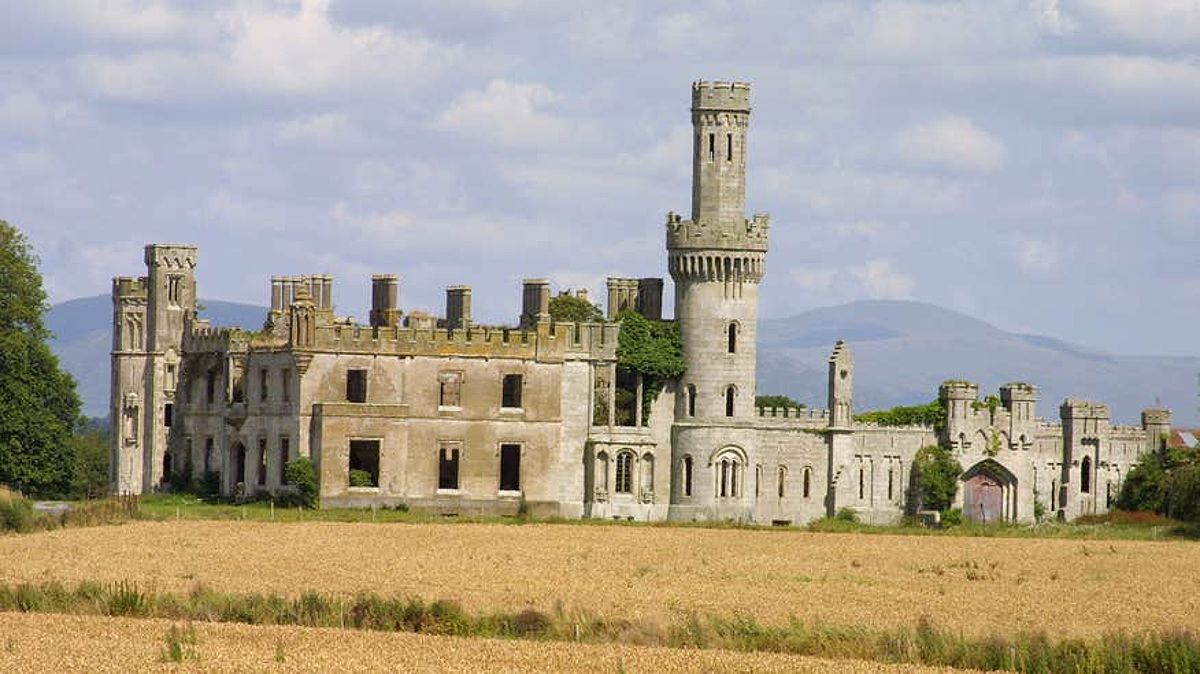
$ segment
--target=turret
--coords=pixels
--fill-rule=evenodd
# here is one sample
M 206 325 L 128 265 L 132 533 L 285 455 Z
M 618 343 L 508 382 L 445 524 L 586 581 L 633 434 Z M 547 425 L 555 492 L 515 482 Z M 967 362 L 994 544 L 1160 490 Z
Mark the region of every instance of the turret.
M 978 386 L 970 382 L 959 380 L 946 380 L 939 386 L 939 398 L 945 410 L 946 415 L 945 434 L 945 440 L 953 446 L 963 448 L 969 440 L 966 436 L 969 432 L 969 422 L 974 412 L 973 405 L 978 399 Z
M 520 326 L 525 329 L 530 329 L 542 322 L 549 321 L 550 317 L 549 312 L 550 292 L 549 281 L 545 279 L 525 279 L 523 283 L 522 304 L 522 313 L 520 317 Z
M 400 319 L 400 313 L 398 309 L 398 277 L 394 274 L 377 274 L 372 276 L 372 307 L 369 314 L 370 325 L 374 327 L 395 327 L 399 325 Z
M 1141 424 L 1146 433 L 1145 451 L 1163 451 L 1166 447 L 1166 440 L 1170 435 L 1172 427 L 1172 414 L 1170 410 L 1159 408 L 1149 408 L 1142 411 L 1141 416 Z
M 465 329 L 471 326 L 472 304 L 472 294 L 470 286 L 460 285 L 446 287 L 446 327 L 451 330 Z
M 843 340 L 838 340 L 828 362 L 828 408 L 830 412 L 829 423 L 831 428 L 846 428 L 851 425 L 853 417 L 853 363 L 848 345 Z

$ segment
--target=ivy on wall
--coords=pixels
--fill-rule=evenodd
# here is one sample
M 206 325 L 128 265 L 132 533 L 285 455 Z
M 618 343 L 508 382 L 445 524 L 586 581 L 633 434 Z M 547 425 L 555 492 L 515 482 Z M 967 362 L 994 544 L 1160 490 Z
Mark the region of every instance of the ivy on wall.
M 679 327 L 675 322 L 651 320 L 632 310 L 625 310 L 616 317 L 621 326 L 616 353 L 618 366 L 642 375 L 643 392 L 642 403 L 642 422 L 647 421 L 651 404 L 656 399 L 667 381 L 680 377 L 686 370 Z

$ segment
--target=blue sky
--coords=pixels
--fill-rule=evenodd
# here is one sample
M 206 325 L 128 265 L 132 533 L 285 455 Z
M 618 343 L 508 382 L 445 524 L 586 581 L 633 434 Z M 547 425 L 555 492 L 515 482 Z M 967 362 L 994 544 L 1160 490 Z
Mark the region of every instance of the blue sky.
M 690 211 L 689 94 L 693 79 L 735 79 L 753 82 L 747 210 L 772 213 L 772 242 L 761 314 L 779 316 L 859 298 L 913 298 L 952 307 L 1009 329 L 1046 334 L 1117 352 L 1200 355 L 1200 2 L 1193 0 L 989 0 L 977 2 L 572 2 L 528 0 L 198 3 L 4 0 L 0 28 L 0 215 L 27 232 L 41 256 L 48 289 L 55 301 L 108 292 L 110 276 L 138 274 L 145 242 L 190 242 L 201 246 L 200 281 L 205 297 L 266 303 L 270 274 L 333 273 L 339 312 L 365 318 L 371 272 L 400 274 L 402 308 L 442 311 L 445 285 L 471 284 L 477 321 L 511 321 L 519 312 L 521 278 L 545 275 L 561 287 L 602 288 L 605 275 L 664 275 L 663 214 Z

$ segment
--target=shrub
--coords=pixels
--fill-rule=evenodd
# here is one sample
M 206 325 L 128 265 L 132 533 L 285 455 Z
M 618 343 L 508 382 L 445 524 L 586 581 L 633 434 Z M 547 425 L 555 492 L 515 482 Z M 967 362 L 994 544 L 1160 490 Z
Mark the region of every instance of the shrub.
M 371 487 L 375 486 L 371 474 L 367 471 L 359 469 L 351 469 L 349 472 L 349 487 Z
M 854 523 L 858 522 L 858 516 L 855 510 L 849 507 L 843 507 L 838 509 L 835 515 L 835 519 L 839 521 Z
M 963 522 L 963 514 L 961 508 L 952 508 L 947 510 L 942 514 L 941 523 L 944 526 L 960 526 Z
M 28 532 L 34 529 L 37 521 L 37 517 L 29 501 L 17 493 L 11 492 L 0 486 L 0 531 L 12 531 L 22 533 Z
M 926 509 L 945 511 L 951 506 L 957 493 L 958 479 L 962 472 L 961 466 L 954 458 L 950 448 L 934 445 L 919 449 L 914 459 L 912 474 L 914 485 L 910 496 L 917 501 L 915 510 Z
M 314 464 L 308 457 L 298 457 L 288 462 L 285 471 L 285 479 L 295 490 L 291 492 L 285 492 L 284 505 L 296 505 L 308 508 L 316 508 L 319 504 L 319 484 Z

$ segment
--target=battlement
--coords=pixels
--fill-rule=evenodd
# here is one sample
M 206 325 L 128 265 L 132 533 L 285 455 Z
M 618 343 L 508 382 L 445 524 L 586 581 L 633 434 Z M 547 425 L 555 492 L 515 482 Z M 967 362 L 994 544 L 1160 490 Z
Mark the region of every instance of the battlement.
M 1141 419 L 1143 427 L 1154 425 L 1164 426 L 1169 426 L 1172 421 L 1172 414 L 1170 410 L 1158 408 L 1150 408 L 1142 411 L 1141 415 Z
M 1037 397 L 1037 388 L 1030 384 L 1023 382 L 1011 382 L 1001 386 L 999 389 L 1001 401 L 1006 403 L 1010 401 L 1034 401 Z
M 708 81 L 699 80 L 692 83 L 692 110 L 723 110 L 744 112 L 748 113 L 750 109 L 749 97 L 751 84 L 743 82 Z
M 826 409 L 794 408 L 788 407 L 757 407 L 756 412 L 758 417 L 759 425 L 775 427 L 782 427 L 812 429 L 823 429 L 829 426 L 830 411 Z
M 1063 418 L 1094 418 L 1107 419 L 1111 418 L 1110 408 L 1107 404 L 1079 399 L 1066 398 L 1060 407 L 1060 413 Z
M 121 299 L 146 299 L 148 296 L 148 282 L 146 277 L 135 278 L 133 277 L 113 277 L 113 297 Z
M 144 260 L 147 267 L 160 267 L 170 269 L 193 269 L 196 265 L 198 248 L 194 245 L 184 244 L 168 244 L 161 243 L 145 245 Z
M 949 400 L 977 400 L 979 388 L 977 384 L 962 380 L 946 380 L 939 387 L 939 395 L 942 399 Z
M 451 329 L 427 327 L 374 327 L 362 325 L 324 325 L 317 328 L 313 350 L 331 352 L 413 356 L 417 355 L 531 359 L 546 362 L 559 362 L 569 359 L 615 359 L 619 324 L 607 323 L 553 323 L 542 322 L 529 329 L 470 327 L 463 329 Z
M 769 215 L 765 213 L 756 213 L 751 218 L 743 220 L 745 226 L 729 228 L 714 224 L 683 219 L 681 215 L 670 211 L 666 217 L 667 244 L 668 250 L 692 250 L 715 249 L 766 252 L 768 247 Z

